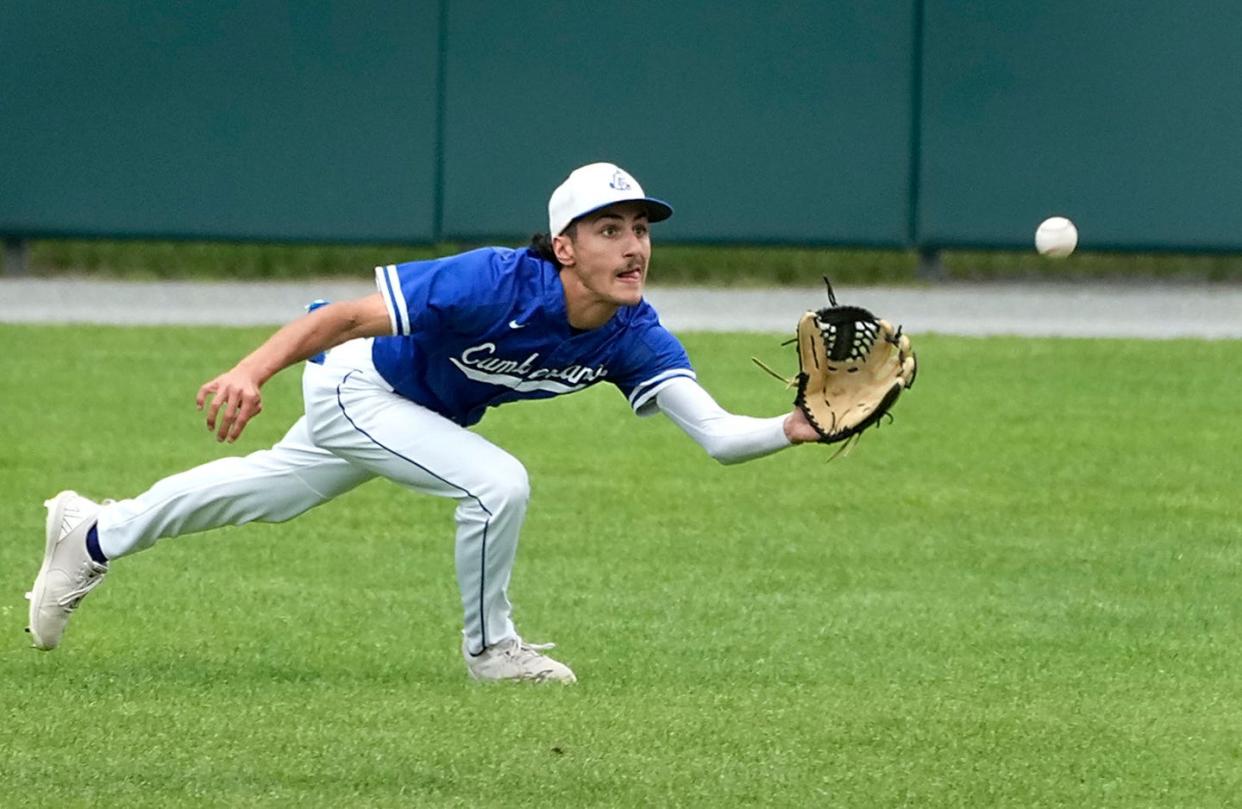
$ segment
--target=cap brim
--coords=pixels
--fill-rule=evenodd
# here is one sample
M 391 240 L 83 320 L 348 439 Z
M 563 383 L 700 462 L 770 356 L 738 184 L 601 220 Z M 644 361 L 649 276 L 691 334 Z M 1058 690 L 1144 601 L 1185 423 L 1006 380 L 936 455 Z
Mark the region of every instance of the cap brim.
M 671 206 L 664 201 L 649 197 L 642 200 L 648 205 L 648 216 L 649 222 L 658 222 L 666 220 L 672 216 L 673 210 Z
M 664 201 L 649 197 L 637 197 L 630 199 L 623 199 L 613 200 L 582 213 L 575 217 L 570 223 L 576 222 L 597 212 L 614 205 L 630 202 L 641 202 L 646 204 L 648 216 L 648 221 L 652 223 L 659 222 L 669 219 L 673 213 L 672 207 Z

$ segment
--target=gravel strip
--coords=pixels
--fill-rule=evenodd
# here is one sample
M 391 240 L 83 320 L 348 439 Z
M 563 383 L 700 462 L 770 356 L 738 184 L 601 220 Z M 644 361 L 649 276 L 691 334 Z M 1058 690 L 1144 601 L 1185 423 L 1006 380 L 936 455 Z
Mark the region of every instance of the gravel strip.
M 836 290 L 840 301 L 867 307 L 916 333 L 987 335 L 1169 338 L 1242 338 L 1242 285 L 1013 284 L 950 284 L 924 287 L 844 287 Z M 120 325 L 278 325 L 300 314 L 308 301 L 318 297 L 340 300 L 372 293 L 371 281 L 313 280 L 290 282 L 127 282 L 82 278 L 25 279 L 0 278 L 0 323 L 86 323 Z M 789 332 L 800 312 L 826 303 L 823 287 L 767 289 L 686 288 L 654 286 L 647 295 L 670 330 Z

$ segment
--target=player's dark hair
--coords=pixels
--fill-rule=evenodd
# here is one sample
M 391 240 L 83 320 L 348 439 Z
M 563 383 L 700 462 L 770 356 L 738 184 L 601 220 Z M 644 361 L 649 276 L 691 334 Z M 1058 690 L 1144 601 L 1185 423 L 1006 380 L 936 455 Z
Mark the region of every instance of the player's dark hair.
M 539 257 L 545 260 L 560 266 L 556 258 L 553 250 L 550 235 L 540 232 L 533 235 L 530 242 L 529 249 Z
M 537 233 L 532 236 L 529 247 L 539 257 L 556 265 L 559 269 L 561 265 L 555 255 L 552 243 L 552 237 L 546 233 Z M 572 240 L 576 235 L 577 222 L 573 222 L 562 232 Z

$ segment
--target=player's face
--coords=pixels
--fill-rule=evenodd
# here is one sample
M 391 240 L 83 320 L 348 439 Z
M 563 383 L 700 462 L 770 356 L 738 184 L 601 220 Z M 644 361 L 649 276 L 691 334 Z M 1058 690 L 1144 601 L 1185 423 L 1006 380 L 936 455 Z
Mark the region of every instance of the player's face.
M 615 306 L 635 305 L 641 301 L 651 252 L 648 217 L 645 206 L 640 203 L 618 203 L 578 221 L 573 238 L 558 236 L 558 254 L 570 282 L 585 299 L 593 303 Z

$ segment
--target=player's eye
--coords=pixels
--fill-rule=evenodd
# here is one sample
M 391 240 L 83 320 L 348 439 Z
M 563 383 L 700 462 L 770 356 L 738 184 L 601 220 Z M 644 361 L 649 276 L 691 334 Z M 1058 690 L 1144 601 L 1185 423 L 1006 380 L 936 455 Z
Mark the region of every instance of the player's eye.
M 618 230 L 615 225 L 606 225 L 601 231 L 602 235 L 609 236 L 613 236 L 617 234 Z

